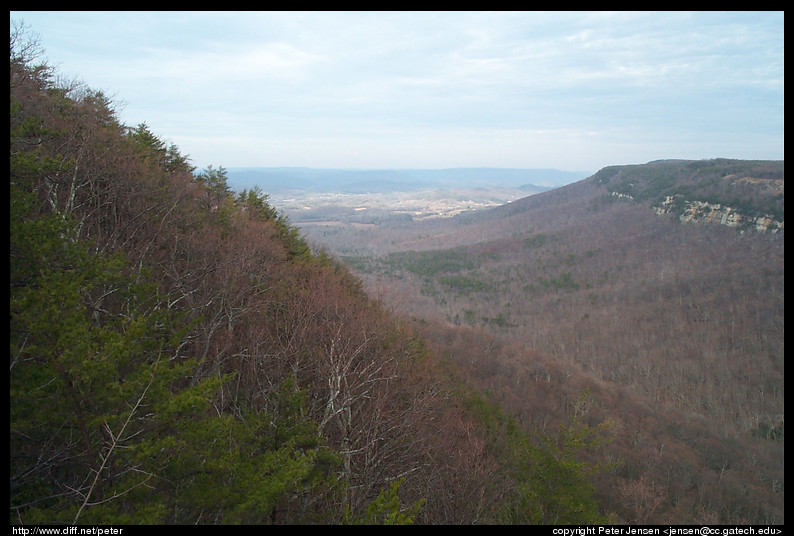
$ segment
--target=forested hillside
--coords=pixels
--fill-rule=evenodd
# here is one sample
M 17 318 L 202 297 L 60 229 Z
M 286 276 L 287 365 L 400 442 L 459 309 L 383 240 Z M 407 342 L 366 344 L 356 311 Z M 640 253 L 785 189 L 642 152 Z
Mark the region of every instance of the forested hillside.
M 387 255 L 347 257 L 348 262 L 368 277 L 402 289 L 402 296 L 410 295 L 410 312 L 422 316 L 440 316 L 455 324 L 481 327 L 522 341 L 532 348 L 574 361 L 610 381 L 635 385 L 647 395 L 708 415 L 730 429 L 746 431 L 783 422 L 783 162 L 701 161 L 697 162 L 661 162 L 640 166 L 612 166 L 584 181 L 492 210 L 470 214 L 413 233 L 420 238 L 384 245 Z
M 586 523 L 623 520 L 596 499 L 597 476 L 606 474 L 601 443 L 611 437 L 607 419 L 584 418 L 579 404 L 554 413 L 555 425 L 529 433 L 432 341 L 364 293 L 361 281 L 327 255 L 312 252 L 295 228 L 269 204 L 267 194 L 255 189 L 233 194 L 222 166 L 197 171 L 179 148 L 159 138 L 145 124 L 130 126 L 119 123 L 111 100 L 81 83 L 65 83 L 40 59 L 42 51 L 20 26 L 12 23 L 10 55 L 10 520 L 11 524 L 431 523 Z M 587 404 L 590 396 L 584 388 L 575 398 Z
M 711 519 L 726 522 L 782 520 L 784 409 L 784 279 L 783 162 L 719 161 L 663 161 L 634 166 L 610 166 L 583 181 L 492 209 L 419 225 L 358 232 L 354 251 L 370 253 L 343 257 L 367 281 L 367 287 L 396 309 L 435 326 L 424 331 L 428 340 L 441 340 L 474 383 L 486 388 L 530 430 L 543 430 L 559 409 L 569 407 L 586 384 L 594 398 L 590 415 L 613 420 L 616 437 L 608 452 L 617 465 L 600 498 L 624 518 L 665 523 Z M 629 506 L 636 496 L 643 496 L 644 505 Z

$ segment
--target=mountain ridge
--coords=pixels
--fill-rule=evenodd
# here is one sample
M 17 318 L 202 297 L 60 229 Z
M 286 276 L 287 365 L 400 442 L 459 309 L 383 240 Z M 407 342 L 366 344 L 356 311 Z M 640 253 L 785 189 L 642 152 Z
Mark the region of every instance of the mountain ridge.
M 489 228 L 482 230 L 487 236 L 496 238 L 506 226 L 505 219 L 525 219 L 527 226 L 532 220 L 545 219 L 549 222 L 569 220 L 567 211 L 575 211 L 582 214 L 593 214 L 614 203 L 624 203 L 652 211 L 659 215 L 669 214 L 682 222 L 705 221 L 729 224 L 741 231 L 755 228 L 760 231 L 782 232 L 784 228 L 783 179 L 784 165 L 782 161 L 757 161 L 718 159 L 699 160 L 659 160 L 643 164 L 607 166 L 587 178 L 496 207 L 456 215 L 447 227 L 451 235 L 455 234 L 456 223 L 466 227 L 465 234 L 471 234 L 471 226 L 479 224 Z M 698 217 L 693 207 L 712 206 L 703 217 Z M 714 212 L 719 211 L 734 213 L 732 218 L 715 217 Z M 643 177 L 644 171 L 651 174 Z
M 306 190 L 316 192 L 334 192 L 357 193 L 407 191 L 432 188 L 521 187 L 547 189 L 569 183 L 588 175 L 587 171 L 568 171 L 546 168 L 491 168 L 485 167 L 467 168 L 417 169 L 349 169 L 290 167 L 232 167 L 227 170 L 230 184 L 235 190 L 257 186 L 264 191 L 275 193 L 292 190 Z

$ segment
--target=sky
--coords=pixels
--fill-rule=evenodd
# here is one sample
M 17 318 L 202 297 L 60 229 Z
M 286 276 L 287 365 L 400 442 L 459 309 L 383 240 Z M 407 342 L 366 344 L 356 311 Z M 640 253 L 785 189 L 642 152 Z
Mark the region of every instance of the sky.
M 39 42 L 47 62 L 63 77 L 102 91 L 116 104 L 119 121 L 131 127 L 145 122 L 156 136 L 177 146 L 196 167 L 304 167 L 350 169 L 431 169 L 465 167 L 542 168 L 594 172 L 608 165 L 635 164 L 666 158 L 783 159 L 784 12 L 306 12 L 90 12 L 10 11 L 11 21 L 22 21 Z

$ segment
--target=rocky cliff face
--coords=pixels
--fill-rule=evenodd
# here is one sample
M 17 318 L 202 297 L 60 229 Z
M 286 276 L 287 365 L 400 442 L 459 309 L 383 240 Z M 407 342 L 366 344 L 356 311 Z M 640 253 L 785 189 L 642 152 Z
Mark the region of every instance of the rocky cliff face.
M 750 229 L 760 232 L 776 233 L 784 231 L 784 222 L 775 219 L 769 215 L 760 215 L 756 216 L 745 214 L 734 208 L 717 203 L 712 203 L 695 200 L 686 200 L 679 194 L 666 196 L 664 201 L 653 208 L 658 215 L 670 213 L 678 214 L 681 222 L 700 222 L 717 223 L 731 227 L 738 228 L 743 231 Z
M 681 222 L 699 222 L 719 224 L 735 228 L 740 232 L 749 231 L 764 233 L 784 233 L 784 161 L 754 161 L 723 159 L 693 161 L 683 160 L 662 160 L 639 165 L 610 166 L 601 170 L 592 177 L 594 184 L 606 188 L 613 200 L 626 201 L 643 204 L 652 207 L 658 215 L 670 214 L 678 217 Z

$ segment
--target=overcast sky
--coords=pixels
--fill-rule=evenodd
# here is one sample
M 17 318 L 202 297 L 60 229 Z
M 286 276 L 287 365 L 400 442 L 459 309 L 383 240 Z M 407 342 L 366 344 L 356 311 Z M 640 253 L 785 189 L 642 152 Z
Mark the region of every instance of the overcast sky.
M 594 171 L 608 165 L 641 163 L 662 158 L 701 158 L 784 159 L 784 12 L 106 12 L 10 12 L 12 20 L 24 22 L 39 39 L 48 63 L 64 76 L 106 92 L 119 106 L 119 119 L 131 127 L 145 121 L 156 135 L 177 145 L 196 167 L 293 166 L 345 168 L 439 168 L 462 167 L 547 168 Z

